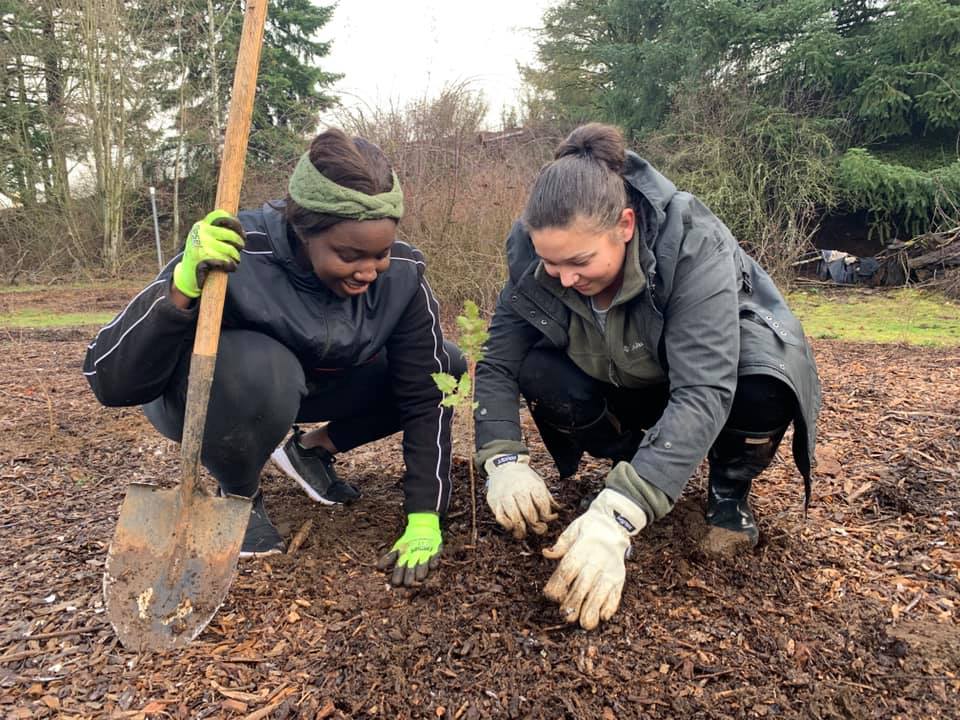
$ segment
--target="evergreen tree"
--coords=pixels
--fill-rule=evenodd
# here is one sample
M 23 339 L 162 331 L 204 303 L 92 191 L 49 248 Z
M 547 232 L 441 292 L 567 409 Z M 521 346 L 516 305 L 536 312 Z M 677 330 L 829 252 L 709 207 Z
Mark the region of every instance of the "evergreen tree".
M 67 115 L 68 69 L 70 57 L 61 39 L 64 35 L 62 7 L 51 0 L 0 0 L 0 149 L 0 191 L 9 198 L 27 205 L 36 203 L 42 191 L 45 201 L 62 202 L 67 195 L 67 153 L 76 151 L 79 142 Z
M 748 81 L 770 106 L 783 106 L 791 112 L 845 120 L 851 141 L 870 142 L 956 128 L 960 121 L 960 4 L 954 0 L 778 0 L 567 0 L 546 13 L 538 47 L 539 67 L 525 69 L 526 80 L 542 95 L 555 116 L 573 121 L 599 117 L 640 133 L 660 126 L 678 93 L 699 91 L 705 87 Z
M 139 226 L 144 184 L 177 176 L 188 182 L 189 201 L 204 209 L 212 204 L 225 120 L 243 20 L 243 5 L 232 0 L 178 0 L 162 3 L 151 0 L 0 0 L 0 195 L 29 209 L 45 202 L 64 226 L 50 232 L 56 239 L 47 254 L 65 254 L 79 265 L 96 255 L 109 269 L 118 269 L 129 247 L 130 227 Z M 303 148 L 303 136 L 314 130 L 318 112 L 333 103 L 327 89 L 336 77 L 317 66 L 330 48 L 315 37 L 329 19 L 333 8 L 312 6 L 308 0 L 272 0 L 263 47 L 250 149 L 254 159 L 290 159 Z M 68 168 L 78 169 L 68 180 Z M 173 236 L 181 235 L 175 222 Z
M 960 128 L 960 3 L 937 0 L 897 0 L 890 3 L 885 12 L 873 24 L 873 30 L 860 45 L 858 56 L 849 56 L 849 66 L 842 68 L 841 73 L 851 91 L 840 105 L 855 116 L 859 136 L 868 142 L 906 136 L 916 136 L 945 130 L 954 133 Z
M 329 53 L 330 43 L 316 41 L 316 33 L 332 18 L 333 6 L 317 6 L 306 0 L 275 0 L 270 6 L 259 75 L 250 147 L 256 158 L 267 160 L 303 151 L 303 137 L 315 131 L 319 113 L 333 105 L 334 99 L 326 90 L 342 76 L 324 71 L 316 62 Z M 229 35 L 224 39 L 231 48 L 238 47 L 241 22 L 234 22 L 234 35 Z
M 919 231 L 931 208 L 960 207 L 954 194 L 960 115 L 960 4 L 957 0 L 565 0 L 546 13 L 538 47 L 539 66 L 524 71 L 537 103 L 553 119 L 570 124 L 593 118 L 618 124 L 633 136 L 644 136 L 666 170 L 707 199 L 746 243 L 776 251 L 765 238 L 788 238 L 789 255 L 803 248 L 807 229 L 829 209 L 867 210 L 872 220 L 887 223 L 880 236 Z M 878 183 L 887 189 L 888 207 L 872 207 L 879 197 Z M 923 181 L 906 166 L 923 167 Z M 909 196 L 909 203 L 894 202 L 892 198 Z
M 268 160 L 278 156 L 285 157 L 303 145 L 303 136 L 313 131 L 320 111 L 332 106 L 334 99 L 327 90 L 340 76 L 322 70 L 317 62 L 329 53 L 329 43 L 318 42 L 315 35 L 332 17 L 333 7 L 312 5 L 308 0 L 277 0 L 270 4 L 264 36 L 249 146 L 253 159 Z M 170 110 L 186 103 L 185 145 L 192 151 L 188 166 L 194 169 L 203 166 L 212 171 L 215 166 L 227 113 L 230 89 L 243 23 L 243 8 L 231 0 L 181 0 L 175 13 L 167 20 L 169 33 L 161 34 L 169 45 L 165 54 L 170 57 L 169 80 L 162 104 Z M 181 96 L 181 83 L 186 83 L 186 92 Z

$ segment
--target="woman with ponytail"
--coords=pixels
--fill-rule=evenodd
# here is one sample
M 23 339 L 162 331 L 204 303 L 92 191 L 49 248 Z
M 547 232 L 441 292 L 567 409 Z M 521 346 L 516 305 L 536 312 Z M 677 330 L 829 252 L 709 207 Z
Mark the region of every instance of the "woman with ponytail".
M 670 512 L 701 460 L 709 460 L 705 548 L 726 553 L 752 548 L 760 536 L 748 500 L 752 481 L 770 464 L 789 424 L 794 423 L 793 454 L 808 496 L 821 391 L 815 364 L 801 326 L 767 273 L 741 249 L 727 227 L 693 195 L 681 191 L 642 158 L 627 149 L 617 128 L 595 123 L 574 129 L 536 179 L 521 219 L 514 226 L 507 241 L 509 276 L 493 317 L 486 356 L 477 368 L 476 463 L 487 478 L 487 501 L 498 522 L 520 539 L 528 529 L 540 535 L 557 516 L 553 499 L 541 475 L 531 467 L 519 425 L 519 396 L 523 397 L 562 480 L 576 474 L 583 452 L 613 461 L 602 490 L 543 555 L 561 561 L 543 591 L 559 604 L 562 617 L 590 629 L 617 611 L 625 578 L 625 554 L 638 531 Z

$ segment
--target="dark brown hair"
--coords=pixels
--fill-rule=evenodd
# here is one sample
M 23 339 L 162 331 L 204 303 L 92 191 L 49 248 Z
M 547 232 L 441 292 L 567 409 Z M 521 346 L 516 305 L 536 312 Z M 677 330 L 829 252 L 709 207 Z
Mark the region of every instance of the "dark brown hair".
M 390 191 L 393 184 L 393 172 L 389 162 L 378 146 L 360 137 L 349 137 L 339 129 L 332 128 L 314 137 L 309 149 L 309 156 L 312 163 L 325 177 L 342 186 L 368 194 L 377 194 Z M 286 219 L 302 239 L 329 229 L 346 218 L 338 216 L 319 213 L 301 207 L 288 194 L 284 210 Z
M 579 217 L 594 224 L 597 229 L 608 229 L 616 224 L 628 201 L 622 173 L 625 161 L 625 144 L 621 132 L 615 127 L 599 123 L 591 123 L 575 128 L 557 148 L 554 160 L 544 166 L 535 181 L 522 216 L 522 220 L 528 231 L 549 227 L 566 228 Z

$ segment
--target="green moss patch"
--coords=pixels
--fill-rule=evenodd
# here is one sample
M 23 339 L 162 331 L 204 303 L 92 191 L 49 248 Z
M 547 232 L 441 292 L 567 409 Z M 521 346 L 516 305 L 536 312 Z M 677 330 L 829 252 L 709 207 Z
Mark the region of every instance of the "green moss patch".
M 12 313 L 0 314 L 0 328 L 41 328 L 103 325 L 110 321 L 116 314 L 111 312 L 55 313 L 32 309 L 24 309 Z
M 795 291 L 787 298 L 790 306 L 803 323 L 806 334 L 814 338 L 860 342 L 897 343 L 943 347 L 960 345 L 960 305 L 938 294 L 906 289 L 868 292 L 856 290 L 830 293 L 806 290 Z

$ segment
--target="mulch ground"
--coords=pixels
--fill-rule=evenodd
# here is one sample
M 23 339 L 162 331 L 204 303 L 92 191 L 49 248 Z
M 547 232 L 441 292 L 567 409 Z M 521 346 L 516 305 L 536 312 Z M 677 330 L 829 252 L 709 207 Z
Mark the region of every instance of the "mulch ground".
M 809 514 L 802 514 L 802 484 L 785 451 L 757 484 L 755 505 L 764 538 L 756 551 L 733 560 L 714 560 L 700 552 L 704 482 L 702 468 L 674 512 L 636 540 L 620 611 L 593 633 L 566 626 L 541 591 L 554 566 L 539 553 L 576 514 L 580 497 L 597 488 L 608 464 L 590 460 L 576 481 L 561 487 L 535 436 L 530 436 L 535 462 L 565 508 L 547 537 L 518 543 L 498 530 L 479 495 L 479 542 L 471 545 L 466 428 L 462 418 L 455 450 L 457 487 L 440 571 L 415 590 L 392 589 L 373 565 L 401 528 L 400 456 L 397 438 L 341 455 L 338 470 L 365 493 L 352 508 L 320 508 L 269 466 L 263 479 L 270 514 L 288 538 L 312 518 L 312 530 L 296 554 L 243 563 L 226 602 L 197 641 L 181 652 L 136 655 L 120 646 L 104 616 L 101 588 L 104 559 L 128 481 L 172 483 L 178 476 L 178 448 L 158 435 L 137 410 L 99 407 L 79 371 L 90 330 L 14 332 L 0 339 L 0 717 L 487 718 L 943 718 L 960 716 L 960 501 L 960 351 L 818 342 L 815 346 L 824 386 L 819 473 Z
M 41 288 L 0 293 L 0 315 L 10 314 L 23 309 L 53 313 L 91 312 L 113 312 L 125 306 L 129 299 L 154 278 L 146 276 L 141 283 L 124 283 L 107 285 L 94 289 L 87 287 L 71 288 L 67 287 Z

